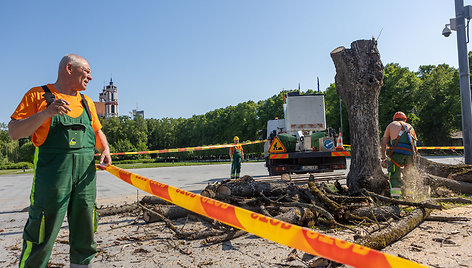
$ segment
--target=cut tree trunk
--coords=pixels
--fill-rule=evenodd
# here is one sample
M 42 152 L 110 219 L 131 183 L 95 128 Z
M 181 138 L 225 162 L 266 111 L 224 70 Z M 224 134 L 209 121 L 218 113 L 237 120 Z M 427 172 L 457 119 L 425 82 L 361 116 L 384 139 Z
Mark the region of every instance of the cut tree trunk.
M 359 40 L 351 43 L 351 50 L 344 47 L 338 47 L 330 53 L 336 69 L 335 84 L 337 93 L 340 95 L 347 108 L 351 138 L 351 164 L 349 173 L 347 177 L 347 183 L 351 193 L 355 193 L 359 192 L 361 188 L 365 188 L 376 193 L 383 194 L 388 194 L 389 185 L 386 177 L 382 171 L 380 164 L 380 151 L 378 115 L 378 98 L 383 81 L 384 70 L 377 47 L 377 42 L 374 40 Z
M 426 179 L 428 183 L 429 184 L 434 187 L 445 187 L 455 192 L 465 194 L 472 194 L 472 183 L 458 181 L 436 176 L 430 174 L 426 174 Z
M 460 181 L 468 182 L 472 182 L 472 165 L 453 165 L 435 162 L 427 159 L 419 155 L 416 158 L 416 166 L 425 172 L 437 176 L 452 179 Z

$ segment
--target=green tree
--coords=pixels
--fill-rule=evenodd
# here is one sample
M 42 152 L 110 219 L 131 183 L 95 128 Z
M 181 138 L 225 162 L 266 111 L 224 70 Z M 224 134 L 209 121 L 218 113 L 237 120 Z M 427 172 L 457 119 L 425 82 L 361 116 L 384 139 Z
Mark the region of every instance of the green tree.
M 417 104 L 417 97 L 419 93 L 419 89 L 422 83 L 421 79 L 414 73 L 396 63 L 386 64 L 384 71 L 383 85 L 380 92 L 379 99 L 379 125 L 382 136 L 383 132 L 389 123 L 392 122 L 393 115 L 398 111 L 403 111 L 407 116 L 408 122 L 414 126 L 418 123 L 419 119 L 415 108 Z
M 416 95 L 414 95 L 418 102 L 417 107 L 417 112 L 420 119 L 418 123 L 418 128 L 419 135 L 427 145 L 446 145 L 450 144 L 450 134 L 460 129 L 461 121 L 461 116 L 459 77 L 458 70 L 445 64 L 435 66 L 430 65 L 424 66 L 420 66 L 418 75 L 422 82 Z
M 343 130 L 342 128 L 343 142 L 345 144 L 351 144 L 350 141 L 349 123 L 348 120 L 347 110 L 344 103 L 340 98 L 336 91 L 335 84 L 333 83 L 328 87 L 324 93 L 325 95 L 325 105 L 327 126 L 333 128 L 337 131 L 341 128 L 340 102 L 341 102 L 342 112 L 342 124 Z

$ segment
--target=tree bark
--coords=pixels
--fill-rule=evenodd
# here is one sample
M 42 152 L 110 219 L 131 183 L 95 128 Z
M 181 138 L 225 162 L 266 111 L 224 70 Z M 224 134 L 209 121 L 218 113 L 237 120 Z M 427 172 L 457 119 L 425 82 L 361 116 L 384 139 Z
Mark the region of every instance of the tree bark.
M 380 164 L 380 151 L 378 115 L 378 98 L 383 81 L 384 70 L 377 47 L 377 42 L 374 40 L 359 40 L 351 43 L 351 50 L 344 47 L 337 48 L 330 53 L 336 69 L 335 83 L 337 92 L 343 100 L 347 108 L 351 138 L 351 164 L 349 173 L 347 177 L 347 182 L 350 192 L 355 193 L 359 192 L 362 187 L 380 194 L 387 194 L 389 188 L 387 179 L 382 170 Z

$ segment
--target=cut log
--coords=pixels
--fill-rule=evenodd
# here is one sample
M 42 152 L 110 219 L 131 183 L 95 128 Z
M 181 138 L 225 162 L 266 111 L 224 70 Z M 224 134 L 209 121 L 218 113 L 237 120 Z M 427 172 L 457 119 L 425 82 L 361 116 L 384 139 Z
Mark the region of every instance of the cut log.
M 188 216 L 189 214 L 193 214 L 194 213 L 190 211 L 185 209 L 178 206 L 170 205 L 172 206 L 160 205 L 152 208 L 153 211 L 158 213 L 168 219 L 173 219 L 182 218 Z M 155 213 L 151 213 L 150 210 L 144 210 L 143 218 L 145 222 L 150 223 L 160 221 L 162 221 L 161 217 L 159 216 Z
M 427 208 L 418 208 L 408 215 L 396 222 L 393 222 L 390 226 L 379 231 L 373 233 L 369 235 L 359 237 L 355 241 L 355 243 L 374 249 L 378 250 L 382 249 L 400 239 L 411 231 L 424 221 L 430 214 L 432 210 Z
M 98 211 L 98 215 L 101 217 L 114 215 L 131 212 L 135 211 L 138 207 L 137 203 L 133 203 L 131 204 L 127 204 L 116 207 L 112 206 L 103 208 L 100 208 L 96 211 Z
M 245 198 L 249 198 L 258 196 L 262 192 L 264 195 L 269 197 L 276 196 L 289 195 L 287 196 L 295 195 L 298 191 L 295 185 L 284 181 L 272 182 L 267 182 L 255 181 L 249 176 L 245 176 L 240 179 L 235 180 L 227 181 L 218 186 L 216 192 L 224 196 L 236 196 Z
M 442 186 L 447 188 L 458 193 L 467 194 L 472 194 L 472 183 L 458 181 L 445 178 L 437 176 L 430 174 L 426 174 L 426 179 L 428 184 L 429 184 L 433 187 L 440 187 Z
M 390 219 L 390 218 L 399 219 L 400 217 L 400 213 L 401 211 L 399 207 L 393 206 L 381 206 L 379 207 L 365 207 L 359 208 L 351 212 L 354 215 L 356 215 L 360 217 L 366 217 L 372 220 L 377 221 L 386 221 Z
M 141 199 L 140 204 L 154 205 L 158 204 L 163 205 L 171 205 L 173 204 L 163 199 L 156 196 L 145 196 Z

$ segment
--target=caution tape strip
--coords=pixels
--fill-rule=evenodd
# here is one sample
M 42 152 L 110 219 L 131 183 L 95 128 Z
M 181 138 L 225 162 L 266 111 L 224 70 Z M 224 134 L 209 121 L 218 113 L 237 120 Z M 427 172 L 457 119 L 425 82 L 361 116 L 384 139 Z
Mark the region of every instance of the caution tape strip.
M 441 146 L 439 147 L 417 147 L 417 149 L 436 150 L 434 149 L 464 149 L 464 146 L 457 146 L 449 147 Z
M 449 149 L 464 149 L 464 146 L 418 146 L 417 149 L 428 150 L 432 150 Z M 344 145 L 344 147 L 351 147 L 351 145 Z
M 142 190 L 159 197 L 181 207 L 204 216 L 211 218 L 266 239 L 303 251 L 310 254 L 320 256 L 341 263 L 357 267 L 370 267 L 374 268 L 385 267 L 427 267 L 417 263 L 356 244 L 325 235 L 306 228 L 295 225 L 272 218 L 216 200 L 173 187 L 124 170 L 112 165 L 98 167 L 109 172 L 124 181 Z
M 125 155 L 146 154 L 151 154 L 155 153 L 159 154 L 168 153 L 172 153 L 185 152 L 196 151 L 207 150 L 225 148 L 233 147 L 236 145 L 234 144 L 223 144 L 221 145 L 217 145 L 203 146 L 193 147 L 179 148 L 171 149 L 167 149 L 148 151 L 130 152 L 110 153 L 110 155 Z M 237 144 L 242 146 L 247 145 L 261 143 L 265 142 L 267 140 L 257 140 L 259 141 L 254 141 L 242 143 Z M 96 157 L 100 154 L 95 154 Z

